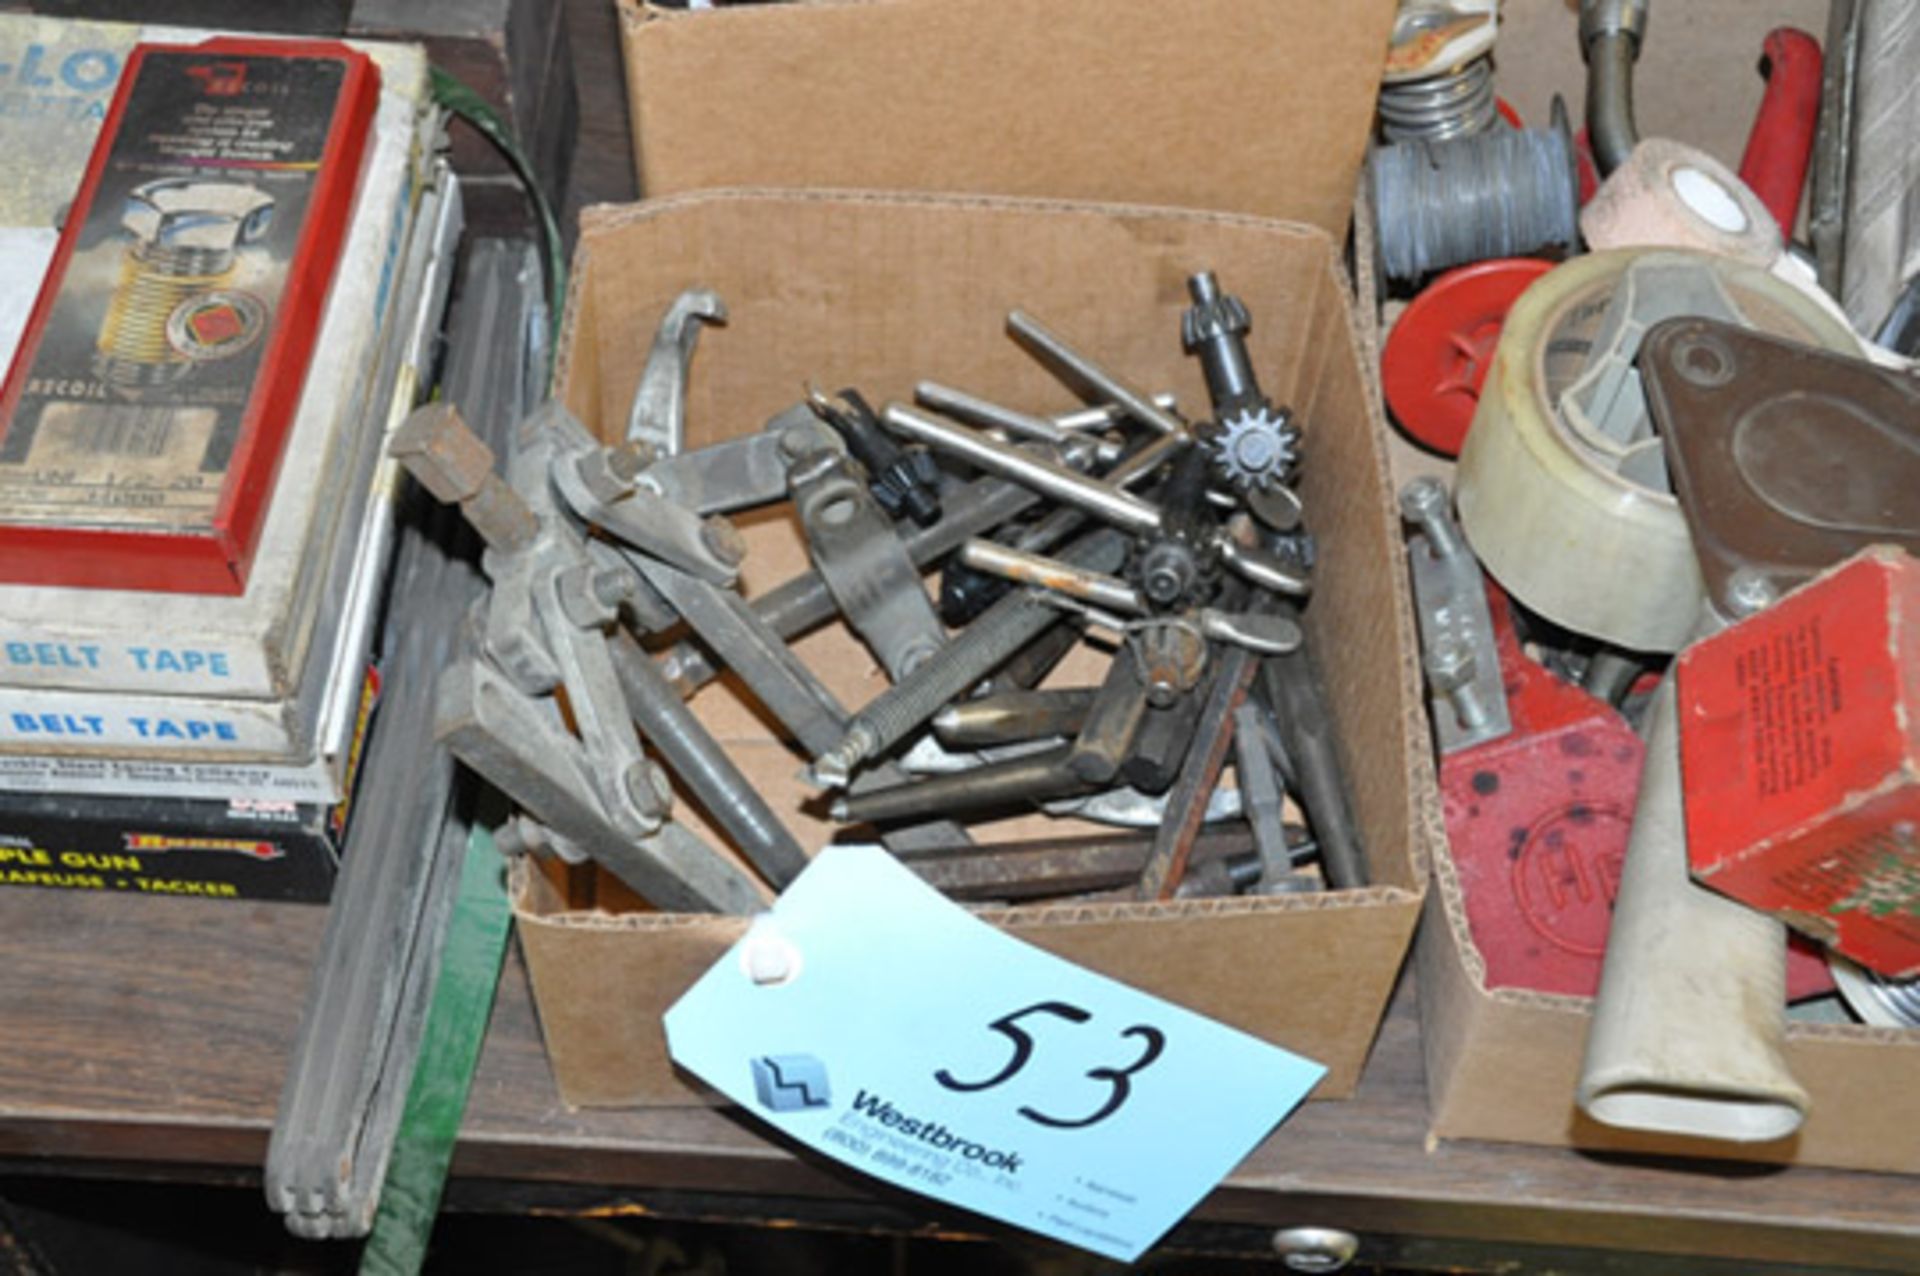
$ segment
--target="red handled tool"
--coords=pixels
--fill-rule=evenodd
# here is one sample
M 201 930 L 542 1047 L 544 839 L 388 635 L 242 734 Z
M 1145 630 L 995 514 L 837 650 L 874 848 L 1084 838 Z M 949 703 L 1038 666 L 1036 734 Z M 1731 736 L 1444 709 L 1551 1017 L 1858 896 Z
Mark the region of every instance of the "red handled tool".
M 1805 32 L 1789 26 L 1772 30 L 1764 40 L 1762 66 L 1768 83 L 1739 167 L 1739 176 L 1757 195 L 1789 237 L 1798 214 L 1816 132 L 1822 86 L 1823 55 L 1817 39 Z

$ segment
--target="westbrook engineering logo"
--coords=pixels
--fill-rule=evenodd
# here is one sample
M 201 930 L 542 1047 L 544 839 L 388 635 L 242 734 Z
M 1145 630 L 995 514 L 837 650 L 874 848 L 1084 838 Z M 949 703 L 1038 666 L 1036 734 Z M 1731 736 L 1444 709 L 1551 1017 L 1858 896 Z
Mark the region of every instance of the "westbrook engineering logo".
M 996 1149 L 953 1132 L 941 1122 L 910 1116 L 898 1110 L 884 1098 L 859 1089 L 851 1109 L 904 1138 L 916 1140 L 936 1150 L 950 1153 L 963 1159 L 1011 1174 L 1019 1170 L 1022 1163 L 1019 1153 Z
M 1017 1152 L 999 1149 L 953 1131 L 939 1121 L 913 1116 L 900 1110 L 883 1097 L 859 1088 L 849 1110 L 841 1118 L 842 1125 L 855 1116 L 881 1126 L 897 1138 L 924 1144 L 930 1152 L 940 1152 L 1010 1174 L 1020 1171 L 1023 1157 Z M 757 1102 L 773 1113 L 789 1113 L 829 1108 L 831 1093 L 826 1067 L 820 1059 L 809 1054 L 764 1055 L 749 1060 Z M 828 1140 L 846 1143 L 846 1136 L 829 1132 Z
M 773 1112 L 788 1112 L 827 1107 L 831 1094 L 825 1065 L 812 1055 L 794 1054 L 754 1058 L 751 1064 L 756 1096 L 762 1106 Z

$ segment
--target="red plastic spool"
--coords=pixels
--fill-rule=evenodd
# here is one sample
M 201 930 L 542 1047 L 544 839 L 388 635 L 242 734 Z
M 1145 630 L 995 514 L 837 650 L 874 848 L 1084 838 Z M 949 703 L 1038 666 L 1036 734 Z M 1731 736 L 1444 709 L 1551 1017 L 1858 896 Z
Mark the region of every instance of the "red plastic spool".
M 1551 270 L 1554 263 L 1534 258 L 1506 258 L 1475 263 L 1443 274 L 1412 302 L 1393 327 L 1383 352 L 1382 377 L 1387 405 L 1402 428 L 1417 441 L 1444 456 L 1457 457 L 1470 426 L 1508 309 L 1534 280 Z

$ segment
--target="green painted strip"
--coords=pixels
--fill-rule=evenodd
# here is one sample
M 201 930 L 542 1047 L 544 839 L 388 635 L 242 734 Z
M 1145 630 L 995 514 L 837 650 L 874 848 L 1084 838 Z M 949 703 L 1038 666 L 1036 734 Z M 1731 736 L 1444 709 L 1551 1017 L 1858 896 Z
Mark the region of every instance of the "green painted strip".
M 377 1213 L 361 1259 L 361 1276 L 415 1276 L 424 1262 L 500 976 L 511 921 L 503 861 L 488 831 L 476 827 L 469 837 L 439 975 Z

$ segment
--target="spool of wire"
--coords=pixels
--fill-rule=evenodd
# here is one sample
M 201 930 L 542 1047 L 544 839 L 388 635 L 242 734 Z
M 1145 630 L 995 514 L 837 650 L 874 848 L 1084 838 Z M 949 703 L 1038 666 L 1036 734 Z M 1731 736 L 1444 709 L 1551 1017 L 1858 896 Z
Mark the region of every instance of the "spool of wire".
M 1577 241 L 1577 175 L 1563 110 L 1556 105 L 1556 127 L 1542 130 L 1497 129 L 1441 141 L 1409 141 L 1375 148 L 1369 160 L 1369 187 L 1383 272 L 1391 280 L 1413 280 L 1454 266 L 1499 257 L 1529 256 L 1554 247 L 1571 248 Z
M 1382 134 L 1389 143 L 1416 140 L 1436 141 L 1482 133 L 1491 127 L 1497 118 L 1490 58 L 1482 56 L 1438 75 L 1382 85 L 1378 105 Z

